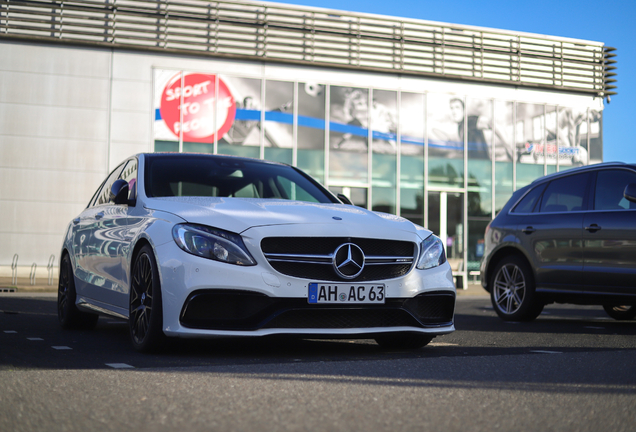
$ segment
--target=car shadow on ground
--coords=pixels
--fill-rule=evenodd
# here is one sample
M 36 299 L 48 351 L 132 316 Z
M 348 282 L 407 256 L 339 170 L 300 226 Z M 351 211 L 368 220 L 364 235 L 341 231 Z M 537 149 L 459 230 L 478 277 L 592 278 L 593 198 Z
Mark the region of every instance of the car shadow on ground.
M 102 317 L 93 331 L 62 331 L 57 321 L 55 299 L 14 298 L 9 302 L 0 300 L 0 330 L 18 331 L 18 338 L 4 333 L 3 346 L 4 355 L 0 353 L 0 365 L 12 365 L 41 368 L 91 368 L 117 362 L 130 364 L 137 368 L 184 368 L 215 365 L 236 365 L 285 363 L 412 359 L 418 358 L 489 357 L 526 354 L 592 352 L 635 348 L 631 337 L 636 335 L 636 321 L 622 322 L 602 317 L 603 311 L 592 307 L 550 307 L 536 321 L 524 323 L 510 323 L 500 320 L 484 301 L 462 306 L 455 317 L 457 331 L 451 334 L 437 337 L 426 347 L 416 350 L 383 350 L 371 339 L 318 339 L 278 336 L 246 338 L 198 339 L 169 339 L 159 353 L 143 354 L 135 352 L 130 344 L 128 326 L 125 321 Z M 73 349 L 67 354 L 57 353 L 51 356 L 42 356 L 40 352 L 29 353 L 34 343 L 25 341 L 31 337 L 42 338 L 50 350 L 51 346 L 67 346 Z M 79 355 L 71 357 L 71 351 Z M 595 338 L 592 345 L 590 335 Z

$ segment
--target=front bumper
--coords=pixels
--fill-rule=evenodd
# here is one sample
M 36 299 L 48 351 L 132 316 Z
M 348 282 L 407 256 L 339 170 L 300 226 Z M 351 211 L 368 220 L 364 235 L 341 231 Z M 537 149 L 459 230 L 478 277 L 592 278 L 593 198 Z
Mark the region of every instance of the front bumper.
M 452 325 L 455 300 L 455 295 L 450 292 L 437 292 L 423 293 L 409 299 L 390 299 L 381 305 L 310 304 L 303 298 L 276 298 L 249 291 L 229 290 L 198 290 L 189 295 L 180 314 L 180 322 L 184 327 L 196 329 L 252 331 L 265 329 L 340 329 L 386 327 L 415 327 L 423 329 L 435 329 Z
M 164 333 L 169 336 L 184 337 L 259 336 L 278 334 L 310 335 L 314 337 L 370 337 L 375 334 L 398 332 L 414 332 L 438 335 L 454 332 L 453 318 L 456 293 L 449 264 L 426 270 L 413 269 L 402 277 L 379 281 L 385 285 L 386 301 L 384 305 L 350 304 L 309 304 L 307 300 L 310 282 L 322 282 L 283 275 L 272 268 L 259 249 L 249 246 L 259 243 L 247 241 L 248 247 L 259 265 L 254 266 L 239 266 L 213 261 L 183 252 L 173 241 L 155 248 L 162 287 Z

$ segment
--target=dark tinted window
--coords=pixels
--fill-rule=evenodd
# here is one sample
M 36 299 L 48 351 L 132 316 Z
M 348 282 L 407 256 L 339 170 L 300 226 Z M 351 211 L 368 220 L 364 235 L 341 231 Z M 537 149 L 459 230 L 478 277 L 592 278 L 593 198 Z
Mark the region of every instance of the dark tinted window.
M 196 196 L 213 197 L 268 198 L 299 200 L 312 202 L 331 203 L 335 201 L 314 182 L 289 166 L 223 157 L 191 156 L 162 156 L 147 157 L 145 173 L 145 190 L 148 197 Z
M 636 203 L 632 203 L 623 197 L 623 193 L 626 186 L 631 183 L 636 183 L 636 173 L 626 170 L 603 170 L 598 172 L 597 177 L 594 204 L 594 210 L 611 210 L 636 209 Z
M 541 203 L 540 212 L 558 212 L 579 211 L 584 209 L 584 201 L 588 183 L 589 173 L 573 175 L 551 181 L 542 197 Z
M 540 198 L 542 193 L 547 185 L 545 184 L 536 187 L 526 194 L 516 207 L 513 209 L 513 213 L 531 213 L 535 207 Z

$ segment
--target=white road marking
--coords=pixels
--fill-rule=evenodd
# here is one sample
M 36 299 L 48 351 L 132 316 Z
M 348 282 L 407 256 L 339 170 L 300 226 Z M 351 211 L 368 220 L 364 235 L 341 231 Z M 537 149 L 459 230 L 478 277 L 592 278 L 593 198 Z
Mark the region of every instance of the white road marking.
M 458 344 L 451 343 L 437 342 L 431 342 L 433 343 L 429 343 L 428 346 L 435 346 L 439 347 L 450 346 L 458 346 Z
M 33 337 L 31 338 L 27 338 L 28 340 L 33 341 L 40 341 L 44 340 L 41 338 Z
M 530 352 L 537 353 L 554 354 L 562 354 L 563 352 L 554 351 L 540 350 L 530 350 Z
M 4 333 L 10 334 L 14 334 L 18 332 L 17 331 L 9 330 L 5 330 Z
M 52 346 L 53 349 L 60 350 L 71 350 L 73 349 L 67 346 Z
M 104 365 L 117 369 L 129 368 L 133 368 L 135 367 L 124 363 L 108 363 Z

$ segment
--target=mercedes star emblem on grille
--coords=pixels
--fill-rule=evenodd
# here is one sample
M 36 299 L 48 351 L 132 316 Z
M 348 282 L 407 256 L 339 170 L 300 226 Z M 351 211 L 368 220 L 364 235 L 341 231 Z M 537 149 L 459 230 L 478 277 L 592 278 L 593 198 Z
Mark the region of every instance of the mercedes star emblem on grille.
M 341 277 L 345 279 L 354 279 L 362 273 L 365 262 L 365 255 L 360 247 L 352 243 L 346 243 L 339 246 L 336 250 L 333 256 L 333 267 L 336 273 Z

